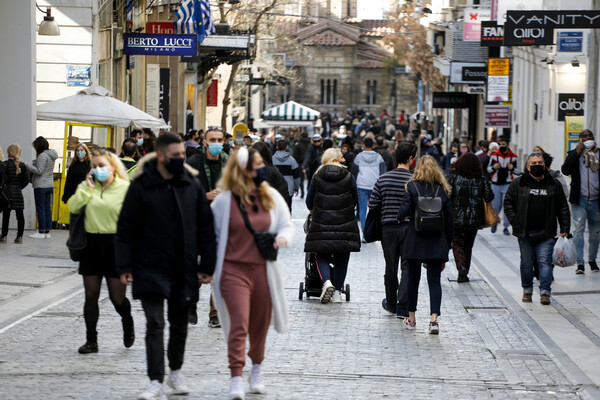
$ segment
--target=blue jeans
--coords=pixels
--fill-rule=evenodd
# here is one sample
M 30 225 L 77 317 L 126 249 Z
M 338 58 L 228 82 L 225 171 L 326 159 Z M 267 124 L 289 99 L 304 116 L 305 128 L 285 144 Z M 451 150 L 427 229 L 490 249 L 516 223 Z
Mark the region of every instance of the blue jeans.
M 333 254 L 333 258 L 330 254 L 319 254 L 317 256 L 317 268 L 323 284 L 328 280 L 331 280 L 331 271 L 330 262 L 332 261 L 334 268 L 334 278 L 332 283 L 336 290 L 342 290 L 347 272 L 350 255 L 350 253 Z
M 505 196 L 508 190 L 509 184 L 501 185 L 491 184 L 492 190 L 494 195 L 494 199 L 493 199 L 491 204 L 494 209 L 499 216 L 503 208 L 503 204 Z M 503 216 L 504 225 L 505 229 L 511 226 L 505 213 Z
M 372 192 L 372 190 L 358 188 L 359 208 L 359 216 L 361 224 L 361 228 L 364 235 L 364 229 L 368 206 L 369 199 Z
M 38 229 L 40 233 L 47 233 L 51 231 L 52 227 L 52 207 L 51 200 L 53 192 L 53 188 L 34 188 L 34 197 L 36 209 L 38 220 Z
M 540 295 L 551 295 L 552 272 L 553 274 L 552 255 L 553 249 L 555 242 L 555 238 L 550 238 L 540 242 L 534 242 L 527 238 L 518 238 L 521 256 L 520 269 L 523 293 L 528 294 L 533 293 L 534 263 L 537 257 L 539 267 Z
M 587 218 L 588 224 L 589 234 L 588 238 L 589 242 L 589 256 L 588 261 L 595 261 L 597 256 L 600 239 L 600 216 L 598 204 L 598 200 L 588 200 L 581 197 L 579 204 L 571 204 L 571 208 L 573 221 L 573 225 L 572 232 L 577 255 L 577 265 L 584 265 L 584 258 L 583 254 L 584 248 L 584 232 Z

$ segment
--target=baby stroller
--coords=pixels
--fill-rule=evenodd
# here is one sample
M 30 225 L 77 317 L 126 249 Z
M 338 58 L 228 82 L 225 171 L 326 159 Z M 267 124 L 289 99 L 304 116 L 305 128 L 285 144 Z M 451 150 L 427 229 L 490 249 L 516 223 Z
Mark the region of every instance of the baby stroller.
M 321 281 L 321 278 L 317 268 L 317 257 L 316 253 L 306 253 L 305 258 L 305 275 L 304 282 L 300 282 L 299 287 L 299 300 L 302 300 L 305 292 L 307 299 L 311 297 L 320 297 L 323 285 Z M 345 295 L 346 301 L 350 301 L 350 285 L 346 284 L 344 288 L 342 288 L 341 293 Z M 330 263 L 330 268 L 332 268 L 331 276 L 333 276 L 333 268 Z

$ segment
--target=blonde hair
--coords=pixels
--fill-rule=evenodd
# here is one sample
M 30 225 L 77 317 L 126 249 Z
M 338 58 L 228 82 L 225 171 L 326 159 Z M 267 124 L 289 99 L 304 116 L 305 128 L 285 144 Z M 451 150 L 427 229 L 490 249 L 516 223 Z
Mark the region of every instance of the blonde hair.
M 222 191 L 231 191 L 233 195 L 239 197 L 245 204 L 254 204 L 250 196 L 256 185 L 251 177 L 243 171 L 251 171 L 254 158 L 256 154 L 260 155 L 257 149 L 250 147 L 248 150 L 249 155 L 247 164 L 245 168 L 241 166 L 238 159 L 238 155 L 240 150 L 236 150 L 230 157 L 221 178 L 217 184 L 218 189 Z M 268 192 L 269 184 L 264 180 L 258 187 L 258 198 L 265 210 L 272 210 L 275 206 L 275 201 Z
M 342 155 L 340 148 L 329 148 L 323 153 L 321 164 L 315 173 L 319 171 L 322 168 L 327 165 L 336 165 L 340 167 L 345 168 L 338 160 Z
M 449 196 L 451 192 L 451 188 L 437 162 L 432 156 L 424 155 L 418 159 L 413 176 L 408 182 L 413 182 L 415 181 L 433 185 L 437 183 L 441 185 Z
M 537 148 L 541 150 L 540 152 L 543 153 L 548 153 L 539 145 L 537 145 L 533 147 L 535 148 L 533 149 Z M 535 153 L 535 150 L 534 151 Z
M 0 161 L 5 161 L 4 155 L 2 149 L 1 145 L 0 147 Z
M 122 180 L 129 181 L 129 178 L 123 164 L 116 155 L 108 151 L 104 151 L 106 152 L 98 154 L 93 154 L 90 158 L 99 157 L 105 157 L 109 163 L 113 168 L 113 175 L 122 179 Z
M 7 151 L 8 156 L 13 158 L 14 164 L 16 168 L 16 173 L 17 175 L 21 173 L 21 170 L 19 166 L 20 159 L 22 154 L 22 150 L 19 144 L 10 144 L 12 145 L 8 146 Z

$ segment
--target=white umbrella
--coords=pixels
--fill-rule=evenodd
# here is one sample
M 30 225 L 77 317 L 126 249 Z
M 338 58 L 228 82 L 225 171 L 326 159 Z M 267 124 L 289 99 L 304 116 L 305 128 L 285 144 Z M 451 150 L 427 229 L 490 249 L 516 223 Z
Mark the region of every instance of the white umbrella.
M 43 104 L 37 106 L 37 120 L 57 120 L 107 125 L 126 128 L 131 124 L 139 128 L 151 128 L 158 129 L 171 127 L 162 119 L 156 118 L 132 106 L 112 97 L 112 93 L 103 87 L 95 85 L 80 91 L 75 95 Z

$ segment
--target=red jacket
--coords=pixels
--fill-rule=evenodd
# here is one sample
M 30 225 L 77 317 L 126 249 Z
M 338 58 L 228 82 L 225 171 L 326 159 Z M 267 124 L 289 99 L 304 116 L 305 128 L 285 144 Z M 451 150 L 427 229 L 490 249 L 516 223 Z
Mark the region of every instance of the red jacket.
M 517 168 L 517 155 L 512 152 L 509 148 L 506 154 L 502 154 L 499 149 L 490 156 L 490 160 L 487 169 L 491 176 L 492 183 L 500 185 L 510 184 L 520 173 Z M 500 168 L 497 170 L 493 168 L 495 163 L 500 163 Z M 508 170 L 508 164 L 514 165 L 512 170 Z

